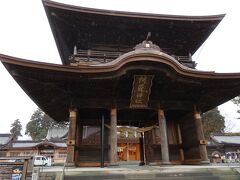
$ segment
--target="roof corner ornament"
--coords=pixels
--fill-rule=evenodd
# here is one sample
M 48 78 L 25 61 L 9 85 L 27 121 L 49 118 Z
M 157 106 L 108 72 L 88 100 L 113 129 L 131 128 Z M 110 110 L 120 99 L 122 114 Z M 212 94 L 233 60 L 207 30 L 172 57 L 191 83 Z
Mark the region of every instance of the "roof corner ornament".
M 73 55 L 75 55 L 77 54 L 77 46 L 76 45 L 74 46 Z
M 154 45 L 153 42 L 148 39 L 151 37 L 151 32 L 148 32 L 146 39 L 141 43 L 137 44 L 134 48 L 135 50 L 139 49 L 143 49 L 146 50 L 151 49 L 155 50 L 162 51 L 159 46 L 158 47 L 155 43 Z

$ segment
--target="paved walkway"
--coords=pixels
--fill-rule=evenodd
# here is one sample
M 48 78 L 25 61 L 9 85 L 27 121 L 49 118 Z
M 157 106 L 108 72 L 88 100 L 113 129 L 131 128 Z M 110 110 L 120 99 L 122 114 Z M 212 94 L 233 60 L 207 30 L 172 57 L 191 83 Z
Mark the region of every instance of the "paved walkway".
M 240 171 L 240 163 L 234 163 L 230 164 L 224 163 L 220 163 L 222 164 L 199 165 L 180 165 L 160 166 L 150 166 L 146 165 L 144 166 L 130 165 L 126 165 L 114 167 L 106 167 L 102 168 L 98 167 L 81 167 L 73 168 L 67 167 L 59 166 L 44 167 L 40 167 L 40 171 L 45 172 L 59 172 L 65 170 L 65 172 L 92 172 L 90 171 L 99 172 L 105 172 L 109 173 L 110 171 L 114 173 L 115 172 L 121 173 L 120 172 L 125 173 L 123 172 L 129 173 L 138 171 L 141 173 L 149 171 L 154 172 L 173 172 L 177 170 L 183 171 L 187 171 L 190 169 L 194 169 L 213 168 L 225 168 L 230 167 L 236 169 L 239 173 Z

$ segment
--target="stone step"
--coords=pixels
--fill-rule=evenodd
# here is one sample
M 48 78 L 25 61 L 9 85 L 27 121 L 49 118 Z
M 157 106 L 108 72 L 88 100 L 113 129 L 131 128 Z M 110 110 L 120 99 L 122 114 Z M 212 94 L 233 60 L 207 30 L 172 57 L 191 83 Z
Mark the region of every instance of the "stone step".
M 223 175 L 219 177 L 219 176 L 194 176 L 188 177 L 190 176 L 178 177 L 155 177 L 152 175 L 145 175 L 140 177 L 138 176 L 131 176 L 113 175 L 106 175 L 92 176 L 88 175 L 90 176 L 66 176 L 65 175 L 64 180 L 240 180 L 240 176 L 238 175 Z
M 223 167 L 223 168 L 200 167 L 196 168 L 187 167 L 181 166 L 183 167 L 154 167 L 146 166 L 142 167 L 136 166 L 135 167 L 127 168 L 79 168 L 65 169 L 64 174 L 61 170 L 57 172 L 45 172 L 40 172 L 40 179 L 71 180 L 79 179 L 80 180 L 139 180 L 154 180 L 152 179 L 161 180 L 240 180 L 240 168 Z
M 196 173 L 176 174 L 153 174 L 155 173 L 134 174 L 94 174 L 94 172 L 90 173 L 92 174 L 71 174 L 65 175 L 64 179 L 67 180 L 75 179 L 84 180 L 105 180 L 103 179 L 109 180 L 113 179 L 114 180 L 139 180 L 137 179 L 142 180 L 148 179 L 149 180 L 153 179 L 162 180 L 240 180 L 240 175 L 238 174 L 221 174 L 201 173 Z
M 229 175 L 227 176 L 223 176 L 219 177 L 219 180 L 240 180 L 240 176 L 238 175 Z
M 42 172 L 38 174 L 40 175 L 39 176 L 38 180 L 55 180 L 56 174 L 57 173 L 51 172 Z
M 185 170 L 178 171 L 180 170 L 173 170 L 168 172 L 164 171 L 160 171 L 144 170 L 133 170 L 129 171 L 113 170 L 107 170 L 107 169 L 104 171 L 75 171 L 73 172 L 69 171 L 65 171 L 65 175 L 75 174 L 76 175 L 84 175 L 93 174 L 97 175 L 116 174 L 129 174 L 127 175 L 136 174 L 140 175 L 145 174 L 154 174 L 160 177 L 182 176 L 205 176 L 209 176 L 213 175 L 217 176 L 222 175 L 239 175 L 239 173 L 237 171 L 229 169 L 230 170 L 208 170 L 210 169 L 202 170 L 197 170 L 193 171 Z

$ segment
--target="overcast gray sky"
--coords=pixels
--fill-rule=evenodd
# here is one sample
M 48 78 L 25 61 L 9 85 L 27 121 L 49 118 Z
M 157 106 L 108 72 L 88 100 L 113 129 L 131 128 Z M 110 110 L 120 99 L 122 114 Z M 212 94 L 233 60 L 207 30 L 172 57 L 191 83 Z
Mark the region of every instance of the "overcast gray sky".
M 240 33 L 240 8 L 238 0 L 176 0 L 122 0 L 121 1 L 111 0 L 98 1 L 96 0 L 59 0 L 57 1 L 88 7 L 126 11 L 153 13 L 165 14 L 188 15 L 201 15 L 226 14 L 224 19 L 194 56 L 194 60 L 198 63 L 197 69 L 210 71 L 223 72 L 240 72 L 240 58 L 239 53 Z M 46 16 L 41 0 L 0 0 L 0 53 L 31 60 L 55 63 L 61 63 L 51 31 Z M 0 133 L 8 133 L 10 129 L 10 125 L 15 119 L 19 119 L 24 127 L 29 120 L 33 112 L 37 107 L 28 97 L 8 73 L 1 63 L 0 65 L 0 120 L 1 124 L 0 129 Z M 229 102 L 219 107 L 221 112 L 226 118 L 228 124 L 230 124 L 232 131 L 240 131 L 240 122 L 234 118 L 237 118 L 236 110 L 236 106 Z

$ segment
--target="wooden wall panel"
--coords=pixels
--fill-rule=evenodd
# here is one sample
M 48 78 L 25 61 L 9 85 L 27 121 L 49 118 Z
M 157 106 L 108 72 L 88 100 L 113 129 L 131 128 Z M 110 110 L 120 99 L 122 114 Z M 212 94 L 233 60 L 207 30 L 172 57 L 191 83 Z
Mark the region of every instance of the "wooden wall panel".
M 79 128 L 82 134 L 80 137 L 79 144 L 77 147 L 78 156 L 77 159 L 77 164 L 91 163 L 100 164 L 101 157 L 101 153 L 100 134 L 100 128 L 94 127 L 88 126 L 88 133 L 83 131 L 86 131 L 86 128 Z M 105 162 L 108 162 L 108 152 L 109 148 L 108 143 L 108 139 L 109 129 L 105 127 L 104 132 L 104 145 L 105 143 L 104 150 L 104 158 Z
M 182 146 L 183 148 L 185 161 L 191 161 L 200 159 L 200 154 L 199 150 L 197 137 L 196 130 L 193 113 L 190 113 L 181 119 L 180 127 L 182 136 Z
M 151 130 L 144 133 L 144 140 L 145 154 L 146 164 L 148 164 L 152 162 L 154 162 L 154 150 L 152 146 L 153 144 L 153 133 L 152 131 L 154 130 Z
M 168 139 L 168 143 L 171 144 L 177 145 L 178 143 L 178 138 L 179 140 L 178 136 L 177 127 L 177 123 L 175 121 L 171 120 L 167 120 L 167 131 Z
M 145 132 L 145 153 L 147 164 L 152 163 L 158 163 L 162 160 L 161 149 L 161 145 L 160 141 L 161 139 L 159 129 L 160 128 L 156 126 L 150 131 Z M 180 150 L 179 139 L 177 129 L 177 123 L 173 121 L 167 121 L 168 134 L 169 148 L 169 153 L 170 161 L 172 161 L 180 163 L 181 160 L 180 155 Z

